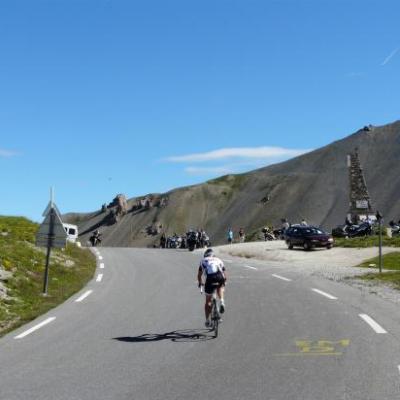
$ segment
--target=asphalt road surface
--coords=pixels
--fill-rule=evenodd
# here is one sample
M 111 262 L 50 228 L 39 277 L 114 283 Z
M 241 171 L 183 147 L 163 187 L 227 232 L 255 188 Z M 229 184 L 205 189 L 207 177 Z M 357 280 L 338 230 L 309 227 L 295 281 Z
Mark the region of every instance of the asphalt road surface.
M 64 304 L 4 337 L 0 341 L 0 400 L 7 400 L 103 400 L 177 400 L 204 399 L 235 400 L 387 400 L 400 398 L 400 310 L 393 304 L 345 285 L 314 277 L 307 277 L 282 267 L 257 264 L 252 266 L 251 261 L 226 261 L 229 274 L 226 298 L 227 308 L 218 339 L 204 327 L 203 298 L 196 285 L 196 273 L 201 254 L 191 254 L 186 251 L 100 248 L 97 274 L 87 287 Z

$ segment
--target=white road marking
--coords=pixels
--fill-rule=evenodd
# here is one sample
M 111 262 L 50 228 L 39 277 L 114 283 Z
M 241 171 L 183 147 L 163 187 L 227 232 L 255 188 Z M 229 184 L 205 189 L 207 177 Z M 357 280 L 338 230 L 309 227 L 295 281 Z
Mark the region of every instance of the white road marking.
M 376 333 L 380 333 L 385 334 L 388 332 L 382 327 L 374 320 L 369 316 L 366 314 L 359 314 L 359 315 L 366 323 L 370 325 L 370 326 Z
M 19 335 L 14 337 L 14 339 L 19 339 L 23 338 L 28 335 L 44 326 L 48 324 L 56 319 L 56 317 L 51 317 L 47 319 L 24 332 Z
M 286 281 L 293 281 L 290 279 L 276 274 L 272 274 L 272 276 L 278 279 L 280 279 Z
M 80 302 L 82 301 L 87 297 L 93 292 L 93 290 L 89 290 L 86 292 L 77 299 L 76 298 L 75 302 Z
M 103 274 L 98 274 L 96 281 L 97 282 L 101 282 L 103 277 Z
M 104 269 L 104 263 L 100 263 L 99 267 L 100 269 Z
M 400 364 L 398 367 L 399 372 L 400 374 Z
M 253 270 L 257 270 L 257 268 L 251 266 L 245 265 L 244 268 L 252 269 Z
M 103 260 L 103 258 L 100 254 L 98 257 L 99 260 Z
M 337 297 L 331 295 L 318 289 L 313 288 L 312 291 L 313 291 L 329 299 L 333 300 L 337 300 Z

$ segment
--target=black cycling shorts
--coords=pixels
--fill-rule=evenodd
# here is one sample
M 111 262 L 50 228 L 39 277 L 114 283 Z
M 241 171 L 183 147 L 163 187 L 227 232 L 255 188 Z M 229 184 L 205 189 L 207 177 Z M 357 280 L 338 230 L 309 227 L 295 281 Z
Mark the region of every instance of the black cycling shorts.
M 215 290 L 225 285 L 225 279 L 222 273 L 218 272 L 219 273 L 212 274 L 207 276 L 204 289 L 206 294 L 211 295 L 212 295 Z

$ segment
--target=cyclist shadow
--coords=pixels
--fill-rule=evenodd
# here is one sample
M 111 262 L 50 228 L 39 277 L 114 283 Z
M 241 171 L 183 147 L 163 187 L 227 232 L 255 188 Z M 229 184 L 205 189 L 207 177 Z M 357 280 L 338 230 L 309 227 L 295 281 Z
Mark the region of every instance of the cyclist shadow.
M 165 340 L 169 340 L 173 342 L 200 342 L 210 340 L 215 338 L 209 335 L 210 330 L 206 329 L 199 330 L 177 330 L 160 334 L 148 333 L 133 337 L 117 337 L 112 339 L 123 342 L 136 343 L 145 343 L 156 342 Z

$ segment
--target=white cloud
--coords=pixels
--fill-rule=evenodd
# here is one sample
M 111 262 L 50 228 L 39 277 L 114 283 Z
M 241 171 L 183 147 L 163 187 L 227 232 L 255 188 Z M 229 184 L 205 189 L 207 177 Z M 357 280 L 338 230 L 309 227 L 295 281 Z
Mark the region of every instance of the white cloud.
M 399 47 L 395 49 L 385 58 L 385 59 L 381 64 L 381 66 L 385 66 L 397 53 L 400 49 L 400 47 Z
M 249 159 L 255 159 L 288 158 L 297 156 L 305 153 L 311 151 L 310 149 L 290 149 L 279 147 L 263 147 L 224 148 L 202 153 L 197 153 L 179 156 L 172 156 L 165 159 L 170 162 L 198 162 L 224 160 L 234 158 Z
M 18 154 L 17 152 L 4 149 L 1 149 L 0 147 L 0 157 L 12 157 L 17 155 Z

